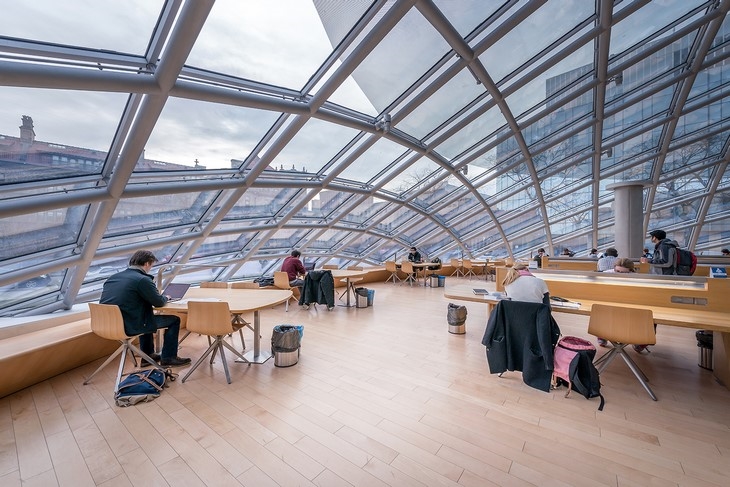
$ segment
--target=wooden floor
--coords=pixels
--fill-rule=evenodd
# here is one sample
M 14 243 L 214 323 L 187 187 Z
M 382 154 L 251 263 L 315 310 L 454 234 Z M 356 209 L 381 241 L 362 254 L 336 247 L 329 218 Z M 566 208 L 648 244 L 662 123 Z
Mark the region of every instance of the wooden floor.
M 301 309 L 293 305 L 286 314 L 283 306 L 262 312 L 264 345 L 268 349 L 272 325 L 287 323 L 305 325 L 299 364 L 286 368 L 275 368 L 273 360 L 249 367 L 231 362 L 233 384 L 226 384 L 221 362 L 201 366 L 184 385 L 178 379 L 158 400 L 128 408 L 115 407 L 112 396 L 114 367 L 110 366 L 87 387 L 81 382 L 101 361 L 54 378 L 0 400 L 0 486 L 147 486 L 160 485 L 183 486 L 453 486 L 530 485 L 685 486 L 730 485 L 730 392 L 715 382 L 711 373 L 698 367 L 694 330 L 658 327 L 658 342 L 650 354 L 636 357 L 660 400 L 652 401 L 622 362 L 615 361 L 602 376 L 605 410 L 597 411 L 598 401 L 556 391 L 545 393 L 526 387 L 517 371 L 500 378 L 489 373 L 481 340 L 487 319 L 484 306 L 469 302 L 465 336 L 448 334 L 443 289 L 376 284 L 373 308 Z M 563 333 L 587 337 L 585 317 L 555 313 Z M 196 359 L 207 346 L 206 338 L 190 336 L 182 345 L 180 354 Z M 446 285 L 466 280 L 447 277 Z

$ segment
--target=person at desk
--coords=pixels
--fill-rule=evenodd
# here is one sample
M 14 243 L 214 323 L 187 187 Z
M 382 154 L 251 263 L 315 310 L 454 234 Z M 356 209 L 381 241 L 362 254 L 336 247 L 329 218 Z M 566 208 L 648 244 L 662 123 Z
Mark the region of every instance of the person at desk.
M 537 250 L 537 254 L 533 259 L 537 264 L 537 268 L 541 268 L 542 264 L 542 258 L 543 256 L 547 256 L 549 254 L 546 254 L 544 248 L 540 248 Z
M 643 248 L 642 258 L 650 260 L 653 256 L 651 252 L 650 253 L 648 248 Z
M 416 247 L 411 247 L 408 255 L 407 258 L 408 261 L 414 263 L 420 263 L 422 262 L 422 258 L 421 254 L 417 251 Z
M 168 297 L 161 295 L 155 286 L 153 276 L 149 274 L 152 267 L 158 260 L 149 250 L 139 250 L 134 253 L 130 259 L 128 268 L 111 276 L 105 281 L 99 303 L 118 305 L 123 317 L 125 332 L 129 336 L 141 334 L 139 340 L 140 350 L 164 366 L 180 366 L 190 364 L 191 359 L 177 356 L 180 322 L 180 317 L 172 315 L 155 315 L 152 308 L 164 306 L 168 301 Z M 154 353 L 154 333 L 159 329 L 165 329 L 161 354 Z M 151 365 L 142 360 L 142 366 Z
M 293 250 L 289 256 L 285 258 L 282 264 L 281 271 L 286 272 L 289 279 L 289 285 L 292 287 L 304 287 L 304 280 L 303 276 L 307 273 L 303 264 L 299 258 L 302 254 L 297 250 Z
M 533 275 L 525 264 L 515 264 L 515 265 L 509 269 L 502 283 L 504 287 L 506 295 L 514 301 L 522 301 L 536 303 L 550 304 L 548 287 L 545 281 Z
M 592 248 L 589 253 L 589 255 L 588 257 L 592 259 L 597 259 L 599 258 L 598 251 L 596 248 Z
M 604 253 L 604 256 L 599 259 L 597 263 L 597 271 L 602 272 L 608 271 L 614 269 L 614 265 L 618 258 L 618 250 L 612 247 L 608 247 Z
M 730 257 L 730 249 L 726 248 L 723 248 L 721 251 L 721 255 L 724 257 Z

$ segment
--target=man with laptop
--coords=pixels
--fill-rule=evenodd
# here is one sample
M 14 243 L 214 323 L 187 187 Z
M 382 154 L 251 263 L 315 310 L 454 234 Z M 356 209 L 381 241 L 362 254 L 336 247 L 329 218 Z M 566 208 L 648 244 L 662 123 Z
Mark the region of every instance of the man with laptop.
M 109 277 L 104 284 L 99 303 L 117 305 L 120 309 L 124 322 L 126 335 L 140 335 L 140 349 L 163 366 L 180 366 L 189 364 L 191 359 L 177 356 L 180 318 L 172 315 L 155 315 L 152 308 L 164 306 L 170 298 L 159 293 L 150 272 L 157 259 L 152 252 L 145 250 L 138 250 L 130 259 L 128 268 Z M 165 328 L 161 355 L 154 353 L 154 332 Z

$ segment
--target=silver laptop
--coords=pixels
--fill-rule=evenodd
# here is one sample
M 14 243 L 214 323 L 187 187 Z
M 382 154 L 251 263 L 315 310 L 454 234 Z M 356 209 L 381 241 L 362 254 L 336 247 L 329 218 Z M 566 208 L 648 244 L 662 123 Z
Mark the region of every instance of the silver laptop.
M 169 283 L 164 290 L 162 294 L 168 296 L 169 296 L 169 301 L 177 301 L 181 299 L 185 294 L 189 288 L 191 284 L 181 283 Z

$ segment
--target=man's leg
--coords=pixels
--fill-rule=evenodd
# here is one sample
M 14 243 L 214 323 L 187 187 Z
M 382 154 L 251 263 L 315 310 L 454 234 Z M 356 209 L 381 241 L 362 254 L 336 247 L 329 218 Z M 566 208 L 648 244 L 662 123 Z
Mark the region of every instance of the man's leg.
M 154 336 L 153 332 L 148 334 L 144 334 L 139 337 L 140 350 L 146 354 L 151 356 L 155 353 L 154 344 Z
M 177 358 L 178 342 L 178 338 L 180 326 L 180 319 L 178 316 L 170 315 L 157 315 L 155 318 L 155 322 L 157 329 L 164 328 L 163 343 L 161 354 L 161 360 Z

